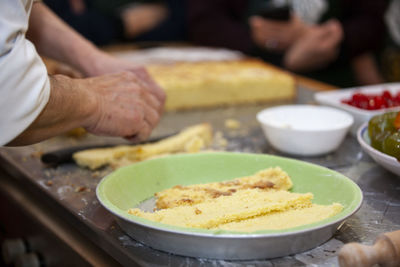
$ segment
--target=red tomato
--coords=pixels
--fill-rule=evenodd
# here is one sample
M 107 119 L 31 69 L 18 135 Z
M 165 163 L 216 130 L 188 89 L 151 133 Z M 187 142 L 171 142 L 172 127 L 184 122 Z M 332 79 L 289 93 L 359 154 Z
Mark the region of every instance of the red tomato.
M 350 99 L 341 99 L 341 103 L 347 104 L 352 106 L 367 110 L 376 110 L 391 107 L 400 106 L 400 91 L 396 95 L 392 95 L 389 90 L 385 90 L 380 94 L 365 94 L 360 92 L 356 92 L 352 95 Z

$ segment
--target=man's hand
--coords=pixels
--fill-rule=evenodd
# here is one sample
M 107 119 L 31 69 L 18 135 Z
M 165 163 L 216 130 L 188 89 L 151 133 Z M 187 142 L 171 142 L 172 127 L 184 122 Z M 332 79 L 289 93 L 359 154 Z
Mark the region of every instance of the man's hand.
M 165 94 L 148 76 L 147 72 L 143 69 L 137 69 L 137 70 L 84 79 L 77 81 L 80 86 L 88 90 L 95 101 L 92 109 L 91 116 L 85 121 L 83 126 L 90 132 L 98 135 L 119 136 L 124 137 L 132 141 L 138 141 L 145 140 L 159 121 L 162 113 L 165 99 Z
M 301 38 L 286 52 L 284 60 L 284 66 L 290 70 L 295 71 L 310 71 L 327 65 L 336 59 L 340 48 L 340 44 L 343 39 L 343 31 L 340 23 L 336 20 L 331 20 L 321 25 L 313 26 L 307 30 Z
M 72 79 L 63 75 L 50 76 L 51 90 L 49 101 L 40 115 L 24 132 L 7 145 L 25 145 L 35 143 L 60 134 L 78 127 L 85 127 L 89 132 L 100 135 L 117 136 L 124 137 L 134 142 L 146 139 L 159 121 L 164 107 L 165 94 L 149 76 L 144 69 L 139 68 L 130 71 L 83 79 Z
M 279 52 L 283 52 L 293 45 L 296 41 L 301 36 L 308 26 L 301 21 L 302 20 L 293 14 L 289 22 L 281 22 L 262 18 L 258 16 L 254 16 L 250 18 L 249 22 L 253 39 L 256 44 L 260 47 L 272 51 Z

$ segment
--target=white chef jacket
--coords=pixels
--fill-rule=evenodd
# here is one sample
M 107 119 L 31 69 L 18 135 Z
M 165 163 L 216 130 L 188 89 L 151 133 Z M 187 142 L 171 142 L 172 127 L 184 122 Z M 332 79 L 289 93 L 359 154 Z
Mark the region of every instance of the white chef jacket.
M 0 146 L 7 144 L 21 133 L 36 119 L 47 103 L 50 95 L 50 85 L 46 69 L 33 44 L 24 37 L 28 27 L 29 17 L 32 6 L 32 0 L 1 0 L 0 5 Z

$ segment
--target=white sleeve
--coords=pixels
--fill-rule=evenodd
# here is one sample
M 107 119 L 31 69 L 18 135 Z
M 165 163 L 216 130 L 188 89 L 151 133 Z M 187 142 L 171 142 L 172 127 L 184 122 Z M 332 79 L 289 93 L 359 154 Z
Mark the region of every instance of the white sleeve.
M 0 146 L 7 144 L 25 130 L 39 115 L 47 103 L 50 95 L 50 85 L 45 66 L 41 59 L 38 55 L 32 43 L 25 38 L 25 33 L 27 28 L 28 22 L 29 7 L 21 1 L 11 0 L 0 0 L 5 2 L 6 7 L 2 6 L 0 10 L 0 117 Z

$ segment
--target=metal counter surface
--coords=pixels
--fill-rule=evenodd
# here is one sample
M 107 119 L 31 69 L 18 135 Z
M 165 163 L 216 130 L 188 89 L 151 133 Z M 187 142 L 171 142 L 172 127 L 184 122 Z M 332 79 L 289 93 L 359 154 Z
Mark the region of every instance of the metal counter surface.
M 54 210 L 61 214 L 64 220 L 79 231 L 86 238 L 97 244 L 104 252 L 109 254 L 122 265 L 131 266 L 135 263 L 142 266 L 338 266 L 337 253 L 344 243 L 357 242 L 371 245 L 379 234 L 400 229 L 400 178 L 380 167 L 367 155 L 363 153 L 355 138 L 349 135 L 337 151 L 326 156 L 306 158 L 300 157 L 298 159 L 322 165 L 342 173 L 357 183 L 363 191 L 364 201 L 361 209 L 344 224 L 329 241 L 312 250 L 296 255 L 262 261 L 229 261 L 183 257 L 154 250 L 132 239 L 121 230 L 110 213 L 101 207 L 95 195 L 96 186 L 100 179 L 112 171 L 110 168 L 94 172 L 79 168 L 73 163 L 65 164 L 56 168 L 46 167 L 40 161 L 41 153 L 73 145 L 88 144 L 125 143 L 123 140 L 114 138 L 101 138 L 88 135 L 81 139 L 66 137 L 58 137 L 35 145 L 18 148 L 0 148 L 0 165 L 16 179 L 51 203 Z M 173 133 L 187 126 L 202 122 L 210 122 L 216 131 L 221 131 L 228 142 L 226 150 L 233 151 L 274 154 L 284 156 L 270 147 L 266 141 L 255 117 L 256 113 L 269 105 L 259 105 L 221 108 L 215 109 L 166 113 L 160 124 L 153 133 L 155 137 Z M 312 90 L 300 87 L 298 91 L 297 103 L 312 103 Z M 224 121 L 231 118 L 241 121 L 241 127 L 236 130 L 224 128 Z

